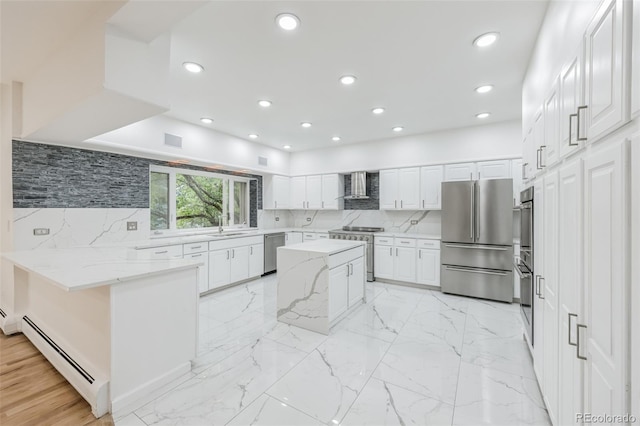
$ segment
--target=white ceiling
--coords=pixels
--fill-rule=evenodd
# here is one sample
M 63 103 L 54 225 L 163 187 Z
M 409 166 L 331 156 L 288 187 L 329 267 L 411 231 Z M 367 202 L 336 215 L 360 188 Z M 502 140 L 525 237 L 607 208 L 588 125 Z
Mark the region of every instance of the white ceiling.
M 212 2 L 200 8 L 173 27 L 171 53 L 171 103 L 170 116 L 247 139 L 249 133 L 258 133 L 260 142 L 278 148 L 288 144 L 294 151 L 334 146 L 331 136 L 340 135 L 344 144 L 399 136 L 390 129 L 395 126 L 404 126 L 403 135 L 516 119 L 521 116 L 521 85 L 547 5 L 546 1 L 450 1 L 306 1 L 286 2 L 268 1 Z M 301 20 L 299 30 L 286 32 L 275 26 L 275 16 L 283 12 L 295 13 Z M 491 31 L 500 32 L 499 42 L 483 50 L 473 46 L 472 41 L 479 35 Z M 186 72 L 181 65 L 185 61 L 194 61 L 204 66 L 205 72 L 196 75 Z M 342 86 L 337 79 L 343 74 L 355 74 L 359 79 L 353 86 Z M 492 83 L 496 88 L 486 95 L 476 94 L 474 87 Z M 257 105 L 258 99 L 270 99 L 274 106 L 265 109 Z M 370 110 L 378 105 L 387 108 L 384 114 L 375 117 Z M 204 125 L 198 120 L 204 116 L 214 118 L 214 124 Z M 486 111 L 492 112 L 488 119 L 479 120 L 474 115 Z M 313 122 L 312 128 L 304 129 L 299 124 L 304 121 Z

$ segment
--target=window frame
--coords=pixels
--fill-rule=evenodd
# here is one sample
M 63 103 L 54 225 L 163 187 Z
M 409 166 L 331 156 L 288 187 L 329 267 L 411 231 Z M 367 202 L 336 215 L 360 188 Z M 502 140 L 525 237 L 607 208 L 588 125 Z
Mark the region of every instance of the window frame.
M 173 167 L 154 165 L 150 165 L 149 170 L 149 177 L 152 172 L 168 174 L 169 180 L 169 192 L 168 196 L 169 210 L 169 228 L 155 230 L 151 229 L 151 223 L 149 224 L 151 232 L 156 235 L 167 233 L 177 233 L 199 231 L 218 230 L 218 227 L 186 228 L 181 229 L 177 228 L 176 187 L 176 174 L 184 174 L 212 178 L 217 178 L 229 181 L 224 196 L 227 200 L 227 211 L 222 213 L 227 215 L 229 224 L 223 226 L 226 229 L 236 229 L 250 227 L 250 182 L 257 179 L 227 174 L 223 174 L 219 173 Z M 236 224 L 234 214 L 234 182 L 242 182 L 246 183 L 245 199 L 246 211 L 246 223 Z M 149 179 L 149 192 L 151 183 Z

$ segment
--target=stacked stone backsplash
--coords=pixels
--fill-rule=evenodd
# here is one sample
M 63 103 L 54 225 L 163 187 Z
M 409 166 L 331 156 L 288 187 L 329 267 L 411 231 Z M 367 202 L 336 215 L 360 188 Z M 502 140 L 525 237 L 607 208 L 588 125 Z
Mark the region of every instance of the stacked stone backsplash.
M 212 171 L 202 167 L 180 164 L 110 153 L 19 141 L 13 141 L 13 172 L 14 248 L 18 250 L 37 248 L 60 248 L 73 246 L 105 244 L 147 239 L 150 235 L 149 186 L 149 165 L 155 165 L 205 171 Z M 262 176 L 215 169 L 215 173 L 237 175 L 254 179 L 249 186 L 250 196 L 249 217 L 251 226 L 258 226 L 258 211 L 262 206 Z M 35 228 L 49 228 L 49 235 L 34 235 Z M 127 231 L 127 222 L 137 222 L 137 231 Z

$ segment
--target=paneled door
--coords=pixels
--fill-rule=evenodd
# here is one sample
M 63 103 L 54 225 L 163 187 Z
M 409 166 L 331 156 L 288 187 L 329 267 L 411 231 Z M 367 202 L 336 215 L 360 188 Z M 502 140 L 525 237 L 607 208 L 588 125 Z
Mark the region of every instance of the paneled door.
M 545 209 L 544 188 L 542 180 L 537 180 L 534 185 L 533 247 L 535 296 L 533 302 L 533 318 L 534 326 L 533 335 L 534 369 L 540 388 L 543 389 L 544 379 L 544 341 L 543 337 L 544 333 L 544 301 L 540 287 L 540 278 L 544 272 L 544 217 L 543 213 Z
M 544 147 L 541 151 L 541 159 L 542 167 L 547 167 L 555 164 L 558 160 L 558 151 L 560 135 L 559 126 L 559 77 L 555 82 L 552 89 L 544 103 Z
M 559 125 L 561 138 L 560 136 L 559 156 L 564 157 L 582 145 L 582 141 L 578 140 L 577 136 L 578 114 L 578 107 L 582 105 L 583 99 L 582 81 L 583 75 L 583 54 L 584 46 L 581 42 L 578 51 L 574 57 L 567 63 L 561 72 L 560 77 L 560 91 L 561 93 L 559 106 L 560 112 L 560 120 Z

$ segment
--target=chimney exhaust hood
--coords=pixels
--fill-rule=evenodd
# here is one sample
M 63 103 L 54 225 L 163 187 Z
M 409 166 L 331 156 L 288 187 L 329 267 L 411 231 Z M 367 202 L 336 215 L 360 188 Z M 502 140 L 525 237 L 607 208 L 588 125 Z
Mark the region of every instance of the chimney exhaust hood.
M 351 194 L 344 197 L 344 199 L 368 199 L 369 197 L 366 191 L 366 172 L 362 171 L 357 172 L 351 172 Z

